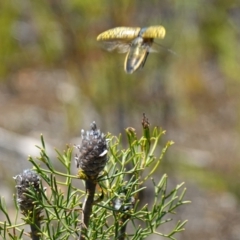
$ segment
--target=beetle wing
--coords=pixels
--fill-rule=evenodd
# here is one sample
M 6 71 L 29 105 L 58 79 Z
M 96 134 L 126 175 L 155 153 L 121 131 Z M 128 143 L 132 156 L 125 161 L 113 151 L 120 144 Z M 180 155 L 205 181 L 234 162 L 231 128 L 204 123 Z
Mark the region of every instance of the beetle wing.
M 166 31 L 164 27 L 159 25 L 160 26 L 153 26 L 142 28 L 140 32 L 140 36 L 144 38 L 158 38 L 163 39 L 165 37 Z
M 123 39 L 127 39 L 129 40 L 134 38 L 137 37 L 141 29 L 142 28 L 136 27 L 115 27 L 117 28 L 110 29 L 102 33 L 97 36 L 97 41 L 112 40 Z
M 104 49 L 110 51 L 118 50 L 116 51 L 119 53 L 125 53 L 129 51 L 131 42 L 123 41 L 103 41 L 101 44 Z

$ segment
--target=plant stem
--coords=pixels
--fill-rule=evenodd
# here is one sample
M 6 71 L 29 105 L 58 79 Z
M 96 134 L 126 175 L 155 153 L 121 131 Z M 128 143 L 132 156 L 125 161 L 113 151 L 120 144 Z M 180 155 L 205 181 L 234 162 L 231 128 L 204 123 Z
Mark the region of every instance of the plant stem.
M 94 197 L 96 185 L 97 183 L 94 181 L 90 180 L 86 180 L 86 193 L 87 195 L 84 202 L 83 206 L 82 223 L 81 229 L 80 232 L 79 240 L 84 240 L 87 233 L 87 229 L 89 225 L 89 222 L 90 216 L 92 212 L 92 208 L 94 201 Z
M 117 240 L 124 240 L 125 238 L 126 233 L 127 223 L 125 225 L 121 227 L 119 233 L 117 237 Z M 121 222 L 124 223 L 125 222 L 127 218 L 123 216 L 121 219 Z
M 39 232 L 40 227 L 40 223 L 37 219 L 35 224 L 30 224 L 31 232 L 31 234 L 32 240 L 40 240 L 40 235 L 38 234 Z

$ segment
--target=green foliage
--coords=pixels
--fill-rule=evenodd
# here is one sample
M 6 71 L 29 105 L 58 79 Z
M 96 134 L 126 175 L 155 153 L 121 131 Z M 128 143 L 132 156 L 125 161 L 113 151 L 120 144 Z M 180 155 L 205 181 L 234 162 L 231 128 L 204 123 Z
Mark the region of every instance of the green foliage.
M 171 216 L 180 205 L 187 203 L 187 201 L 182 201 L 185 193 L 181 183 L 171 190 L 167 190 L 167 182 L 168 178 L 165 173 L 158 182 L 153 177 L 166 151 L 173 142 L 169 142 L 163 147 L 159 156 L 155 156 L 156 151 L 160 148 L 159 141 L 165 132 L 155 127 L 151 135 L 148 126 L 144 130 L 142 138 L 137 138 L 134 128 L 127 128 L 128 146 L 125 150 L 121 147 L 121 138 L 109 134 L 107 137 L 109 142 L 109 160 L 104 172 L 97 180 L 99 187 L 95 199 L 89 226 L 87 230 L 87 239 L 143 239 L 152 234 L 156 234 L 171 239 L 175 239 L 174 235 L 179 232 L 183 231 L 186 221 L 178 222 L 174 228 L 168 233 L 161 233 L 158 227 L 171 221 Z M 43 137 L 41 137 L 42 142 L 42 146 L 38 147 L 40 151 L 40 157 L 35 160 L 29 156 L 29 160 L 33 165 L 35 170 L 42 179 L 40 190 L 42 198 L 31 189 L 29 191 L 29 196 L 37 207 L 43 209 L 41 216 L 41 229 L 39 229 L 40 239 L 52 240 L 59 239 L 76 239 L 79 235 L 79 230 L 81 225 L 82 203 L 85 196 L 85 191 L 78 186 L 79 176 L 75 176 L 71 174 L 72 164 L 72 157 L 73 147 L 69 147 L 62 153 L 56 150 L 59 163 L 64 167 L 64 171 L 57 171 L 47 153 Z M 12 220 L 9 214 L 3 198 L 1 198 L 0 205 L 0 210 L 5 217 L 0 223 L 0 236 L 4 239 L 22 239 L 23 235 L 31 237 L 31 235 L 24 230 L 24 226 L 28 224 L 34 224 L 34 222 L 28 215 L 20 219 L 18 206 L 15 199 L 16 213 L 15 220 Z M 139 194 L 147 185 L 149 178 L 152 186 L 148 186 L 153 192 L 152 197 L 153 203 L 151 207 L 149 204 L 141 204 L 141 198 Z

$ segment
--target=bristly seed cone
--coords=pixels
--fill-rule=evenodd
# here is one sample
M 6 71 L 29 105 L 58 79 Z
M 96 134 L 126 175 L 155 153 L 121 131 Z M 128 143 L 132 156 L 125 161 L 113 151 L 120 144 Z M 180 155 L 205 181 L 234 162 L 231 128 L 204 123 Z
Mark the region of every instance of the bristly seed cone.
M 105 136 L 97 127 L 95 122 L 94 121 L 91 125 L 91 130 L 86 132 L 82 129 L 81 134 L 82 141 L 80 145 L 76 146 L 79 150 L 79 155 L 76 155 L 75 159 L 76 167 L 78 168 L 80 167 L 83 172 L 88 176 L 95 179 L 104 168 L 108 159 L 107 156 L 107 142 Z
M 37 195 L 39 195 L 37 198 L 38 200 L 40 198 L 40 178 L 37 173 L 32 170 L 28 169 L 23 171 L 23 173 L 12 178 L 14 178 L 16 182 L 17 196 L 17 202 L 24 216 L 28 215 L 29 212 L 33 212 L 33 211 L 35 207 L 35 211 L 36 215 L 40 215 L 41 209 L 37 208 L 36 204 L 34 204 L 34 199 L 27 195 L 25 194 L 30 194 L 29 190 L 31 189 L 31 190 L 35 191 Z

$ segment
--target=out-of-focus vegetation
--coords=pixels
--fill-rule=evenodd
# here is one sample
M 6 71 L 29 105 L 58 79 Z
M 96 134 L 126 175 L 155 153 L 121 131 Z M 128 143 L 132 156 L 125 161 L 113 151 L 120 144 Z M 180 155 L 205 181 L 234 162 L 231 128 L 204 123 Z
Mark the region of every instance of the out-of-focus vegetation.
M 83 1 L 77 0 L 61 1 L 57 0 L 41 1 L 30 1 L 24 0 L 20 2 L 14 1 L 0 1 L 0 8 L 0 130 L 1 168 L 0 175 L 3 185 L 9 186 L 5 172 L 9 172 L 9 179 L 22 168 L 34 142 L 42 132 L 51 145 L 63 145 L 72 138 L 79 136 L 81 126 L 87 126 L 92 120 L 96 120 L 102 129 L 117 134 L 127 127 L 136 125 L 137 121 L 144 111 L 152 121 L 151 125 L 159 125 L 167 130 L 168 137 L 176 143 L 169 153 L 165 168 L 160 174 L 167 171 L 169 175 L 185 181 L 189 189 L 187 198 L 192 200 L 192 208 L 189 214 L 188 230 L 183 234 L 182 239 L 239 239 L 240 231 L 236 223 L 240 220 L 238 209 L 240 194 L 239 186 L 240 106 L 240 26 L 240 4 L 233 0 L 183 1 L 123 1 Z M 150 55 L 143 69 L 131 75 L 126 75 L 123 69 L 124 55 L 104 51 L 96 40 L 96 36 L 103 31 L 116 26 L 149 26 L 162 24 L 166 29 L 166 39 L 156 42 L 177 53 L 173 54 L 160 46 L 160 53 Z

